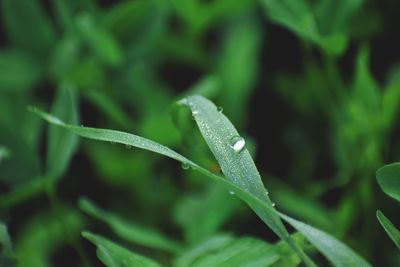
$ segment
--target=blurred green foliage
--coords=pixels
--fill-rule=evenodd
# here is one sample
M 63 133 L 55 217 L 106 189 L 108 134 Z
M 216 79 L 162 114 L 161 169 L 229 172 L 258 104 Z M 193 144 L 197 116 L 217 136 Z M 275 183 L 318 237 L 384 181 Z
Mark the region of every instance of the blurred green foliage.
M 187 113 L 176 112 L 170 104 L 187 95 L 200 94 L 213 100 L 246 138 L 246 144 L 253 155 L 272 155 L 277 158 L 282 151 L 286 154 L 279 166 L 271 166 L 266 158 L 256 157 L 261 175 L 277 208 L 343 240 L 375 266 L 400 266 L 400 254 L 378 222 L 398 244 L 399 203 L 383 194 L 374 178 L 376 170 L 386 163 L 400 161 L 398 134 L 400 87 L 399 54 L 391 54 L 396 46 L 394 27 L 400 5 L 397 1 L 348 0 L 236 0 L 133 0 L 129 1 L 63 0 L 0 0 L 0 266 L 103 266 L 95 257 L 95 248 L 79 234 L 87 229 L 102 235 L 85 232 L 84 237 L 96 245 L 100 260 L 107 266 L 159 266 L 155 261 L 166 266 L 221 266 L 220 260 L 228 257 L 227 266 L 297 266 L 301 261 L 287 246 L 267 231 L 245 206 L 223 188 L 210 182 L 196 172 L 183 170 L 177 164 L 145 151 L 104 143 L 81 141 L 71 132 L 47 124 L 27 110 L 28 106 L 39 107 L 69 123 L 122 130 L 146 137 L 176 150 L 212 172 L 219 173 L 220 168 Z M 398 170 L 388 168 L 378 180 L 384 192 L 398 200 Z M 311 249 L 302 236 L 295 232 L 295 240 L 321 266 L 329 264 Z M 262 125 L 279 138 L 275 140 L 254 131 L 254 125 Z M 276 151 L 265 143 L 283 145 Z M 266 119 L 272 117 L 282 122 L 276 125 Z M 128 257 L 131 262 L 118 262 L 121 257 Z M 282 104 L 289 114 L 280 114 Z

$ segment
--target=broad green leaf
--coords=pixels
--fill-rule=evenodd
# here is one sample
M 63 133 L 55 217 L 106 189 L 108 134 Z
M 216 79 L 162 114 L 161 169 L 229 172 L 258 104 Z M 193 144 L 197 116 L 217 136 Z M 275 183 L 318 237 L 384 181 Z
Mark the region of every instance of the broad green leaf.
M 274 22 L 287 28 L 295 33 L 305 40 L 314 42 L 320 46 L 329 53 L 336 54 L 341 54 L 345 49 L 347 45 L 347 39 L 343 34 L 321 35 L 317 26 L 316 19 L 308 3 L 304 0 L 299 0 L 295 1 L 289 0 L 283 0 L 279 1 L 273 0 L 261 0 L 261 3 L 265 9 L 269 18 Z
M 59 119 L 47 113 L 34 109 L 32 110 L 49 122 L 60 126 L 86 138 L 117 143 L 128 145 L 148 150 L 171 158 L 181 162 L 186 165 L 201 173 L 223 186 L 229 191 L 233 192 L 250 206 L 259 211 L 261 210 L 276 214 L 287 220 L 291 219 L 293 224 L 297 226 L 304 231 L 305 237 L 319 250 L 331 261 L 334 266 L 347 266 L 351 267 L 358 266 L 362 267 L 370 265 L 363 260 L 352 250 L 338 240 L 328 234 L 323 232 L 308 225 L 301 224 L 297 220 L 293 223 L 293 219 L 278 212 L 268 203 L 235 184 L 231 181 L 213 173 L 199 166 L 185 157 L 166 147 L 148 139 L 131 134 L 117 131 L 67 125 Z M 308 266 L 315 266 L 313 263 L 307 260 L 306 256 L 302 255 L 303 252 L 296 246 L 289 244 L 302 258 L 303 260 L 307 261 Z M 349 259 L 349 256 L 354 257 L 354 259 Z
M 400 232 L 391 222 L 379 209 L 376 214 L 377 217 L 380 223 L 388 235 L 399 249 L 400 249 Z
M 49 53 L 55 41 L 55 31 L 49 19 L 43 11 L 39 0 L 24 1 L 2 0 L 1 5 L 2 20 L 4 23 L 4 29 L 10 41 L 16 46 L 28 52 L 33 56 L 41 60 L 43 60 Z
M 125 248 L 98 235 L 93 234 L 89 232 L 83 232 L 82 235 L 92 243 L 97 246 L 97 255 L 100 260 L 108 267 L 120 267 L 124 266 L 129 267 L 139 266 L 144 267 L 158 267 L 162 266 L 150 259 L 140 255 L 134 253 Z
M 189 252 L 193 257 L 194 252 L 197 252 L 196 258 L 192 258 L 190 264 L 186 263 L 188 265 L 182 265 L 182 260 L 175 265 L 178 267 L 182 266 L 205 267 L 211 266 L 230 267 L 246 267 L 269 266 L 280 258 L 276 247 L 263 241 L 248 237 L 243 238 L 233 239 L 228 241 L 215 239 L 207 240 L 206 242 L 199 245 L 200 249 L 196 248 Z M 199 255 L 199 250 L 204 253 Z M 208 246 L 206 251 L 204 246 Z
M 2 70 L 0 73 L 0 92 L 4 91 L 13 92 L 29 90 L 33 87 L 40 77 L 41 73 L 40 66 L 29 57 L 23 53 L 19 51 L 9 50 L 0 50 L 0 69 Z
M 80 199 L 79 204 L 80 208 L 92 216 L 104 222 L 109 225 L 116 234 L 121 238 L 136 244 L 142 245 L 148 247 L 162 250 L 174 253 L 180 251 L 180 245 L 176 242 L 166 237 L 160 233 L 154 230 L 134 223 L 129 221 L 129 222 L 111 213 L 105 211 L 97 207 L 87 199 Z
M 47 175 L 53 179 L 60 179 L 67 168 L 78 142 L 77 136 L 72 133 L 66 132 L 61 128 L 51 124 L 48 129 L 48 136 L 46 166 Z M 74 124 L 78 124 L 77 98 L 75 88 L 68 84 L 62 84 L 58 90 L 52 108 L 52 113 L 62 119 L 69 123 Z
M 393 164 L 386 165 L 379 169 L 376 174 L 377 178 L 377 180 L 381 188 L 385 193 L 398 201 L 400 201 L 400 163 L 391 163 Z
M 284 214 L 280 214 L 280 217 L 305 236 L 311 244 L 312 244 L 321 251 L 321 252 L 333 265 L 338 267 L 365 266 L 365 267 L 372 266 L 350 248 L 335 238 L 324 232 L 300 221 L 294 219 Z
M 87 44 L 95 55 L 97 56 L 106 63 L 112 66 L 117 66 L 121 64 L 123 60 L 122 52 L 120 46 L 109 32 L 104 29 L 96 23 L 94 19 L 91 15 L 87 14 L 83 14 L 78 17 L 76 23 L 76 27 L 82 38 Z

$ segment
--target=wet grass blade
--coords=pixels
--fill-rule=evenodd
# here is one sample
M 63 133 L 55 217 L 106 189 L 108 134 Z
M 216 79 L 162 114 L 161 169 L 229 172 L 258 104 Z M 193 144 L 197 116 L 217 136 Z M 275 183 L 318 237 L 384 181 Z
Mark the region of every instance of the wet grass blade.
M 239 134 L 227 117 L 212 102 L 201 96 L 191 96 L 181 100 L 178 103 L 189 107 L 196 122 L 204 138 L 213 154 L 217 160 L 225 176 L 233 183 L 245 191 L 251 194 L 268 205 L 272 210 L 274 205 L 268 196 L 268 192 L 265 188 L 263 184 L 259 173 L 249 152 L 245 146 L 245 140 Z M 301 250 L 290 238 L 287 231 L 279 217 L 275 212 L 257 207 L 250 204 L 250 206 L 261 219 L 282 239 L 288 242 L 295 250 L 299 252 L 299 255 L 305 262 L 310 261 L 305 254 L 300 252 Z
M 376 214 L 377 217 L 380 223 L 390 238 L 391 238 L 398 248 L 399 250 L 400 248 L 400 232 L 391 222 L 382 212 L 378 210 Z
M 36 113 L 49 122 L 60 126 L 86 138 L 123 144 L 140 148 L 158 153 L 174 159 L 183 163 L 189 166 L 193 169 L 203 174 L 235 194 L 250 206 L 258 210 L 264 210 L 270 214 L 274 213 L 282 217 L 286 220 L 289 218 L 296 223 L 297 221 L 276 211 L 271 204 L 238 186 L 231 181 L 213 173 L 199 166 L 185 157 L 166 147 L 148 139 L 131 134 L 122 132 L 109 130 L 75 126 L 68 125 L 57 118 L 49 114 L 35 109 L 31 109 Z M 335 238 L 324 232 L 304 224 L 297 227 L 303 230 L 304 236 L 320 251 L 331 261 L 334 266 L 359 267 L 371 266 L 368 263 L 355 253 L 352 249 L 345 245 Z M 307 261 L 307 256 L 303 254 L 303 259 L 305 258 L 308 266 L 316 266 L 309 260 Z M 359 259 L 355 261 L 348 258 L 353 256 Z M 301 250 L 297 250 L 298 254 L 305 253 Z M 319 238 L 318 242 L 314 241 Z

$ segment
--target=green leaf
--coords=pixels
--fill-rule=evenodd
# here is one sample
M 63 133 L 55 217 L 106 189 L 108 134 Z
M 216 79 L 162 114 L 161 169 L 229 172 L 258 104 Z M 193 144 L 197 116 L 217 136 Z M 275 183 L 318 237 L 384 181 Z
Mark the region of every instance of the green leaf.
M 31 55 L 41 60 L 47 55 L 48 55 L 55 41 L 55 31 L 52 24 L 51 25 L 50 20 L 44 13 L 38 0 L 25 1 L 1 0 L 1 7 L 2 17 L 4 24 L 4 29 L 10 41 L 16 46 L 26 51 L 29 51 Z
M 376 215 L 380 223 L 388 235 L 399 249 L 400 249 L 400 232 L 391 222 L 379 209 L 376 213 Z
M 162 265 L 160 265 L 154 261 L 150 259 L 132 252 L 127 249 L 120 246 L 115 243 L 108 240 L 98 235 L 93 234 L 89 232 L 82 232 L 83 237 L 87 239 L 97 246 L 97 256 L 106 266 L 111 267 L 120 267 L 124 266 L 131 267 L 137 266 L 146 267 L 158 267 Z
M 294 219 L 284 214 L 280 214 L 280 217 L 305 236 L 311 244 L 318 248 L 325 257 L 332 262 L 334 266 L 341 267 L 349 267 L 354 266 L 365 267 L 372 266 L 350 248 L 335 238 L 324 232 L 300 221 Z
M 283 0 L 279 1 L 273 0 L 260 0 L 267 13 L 269 18 L 274 22 L 287 28 L 306 40 L 314 42 L 323 48 L 326 52 L 338 55 L 339 54 L 343 53 L 347 45 L 347 38 L 342 34 L 322 35 L 319 31 L 314 14 L 308 4 L 305 0 L 299 0 L 295 1 L 289 0 Z
M 152 229 L 141 226 L 132 222 L 129 222 L 115 215 L 105 211 L 97 207 L 87 199 L 80 199 L 79 204 L 80 208 L 92 216 L 108 224 L 117 235 L 122 238 L 133 243 L 141 245 L 148 247 L 162 250 L 174 253 L 180 251 L 180 245 L 176 242 L 166 237 L 160 233 Z
M 191 266 L 196 267 L 221 266 L 222 267 L 240 267 L 244 266 L 248 267 L 269 266 L 280 258 L 276 247 L 263 241 L 249 237 L 235 239 L 228 236 L 216 236 L 200 244 L 187 252 L 187 254 L 178 259 L 176 263 L 177 267 Z
M 50 125 L 48 130 L 46 166 L 47 175 L 53 179 L 59 179 L 65 171 L 77 146 L 78 141 L 77 136 L 70 132 L 66 132 L 61 128 L 54 125 Z M 52 107 L 52 114 L 64 120 L 69 123 L 74 124 L 78 124 L 77 97 L 74 90 L 71 85 L 63 84 L 59 88 Z
M 287 220 L 291 219 L 292 223 L 302 229 L 306 238 L 331 261 L 334 266 L 347 266 L 351 267 L 358 266 L 362 267 L 370 265 L 359 256 L 355 252 L 335 238 L 326 233 L 298 221 L 294 220 L 289 217 L 277 212 L 270 204 L 250 193 L 246 190 L 238 186 L 231 181 L 217 175 L 203 168 L 172 150 L 164 146 L 142 137 L 118 131 L 75 126 L 67 125 L 57 118 L 47 113 L 34 109 L 32 110 L 49 122 L 65 128 L 81 136 L 92 139 L 117 143 L 128 145 L 148 150 L 174 159 L 181 162 L 186 165 L 201 173 L 223 186 L 228 190 L 233 192 L 240 198 L 260 213 L 268 211 L 268 215 L 274 213 Z M 308 260 L 296 246 L 289 244 L 302 258 L 303 260 L 307 261 L 308 266 L 316 266 Z M 354 256 L 354 260 L 348 258 Z M 362 265 L 353 265 L 355 263 Z
M 269 199 L 267 191 L 262 183 L 261 178 L 248 150 L 245 148 L 244 139 L 240 137 L 237 131 L 224 114 L 220 112 L 216 106 L 208 100 L 200 96 L 191 96 L 178 102 L 183 105 L 187 105 L 191 110 L 194 118 L 202 134 L 210 149 L 220 165 L 222 171 L 227 178 L 236 185 L 240 187 L 244 190 L 252 194 L 262 201 L 266 203 L 272 208 L 273 202 Z M 281 239 L 285 239 L 287 232 L 279 218 L 275 213 L 267 211 L 254 210 Z
M 379 169 L 376 174 L 377 178 L 377 180 L 381 188 L 385 193 L 398 201 L 400 201 L 400 163 L 391 163 L 393 164 L 386 165 Z

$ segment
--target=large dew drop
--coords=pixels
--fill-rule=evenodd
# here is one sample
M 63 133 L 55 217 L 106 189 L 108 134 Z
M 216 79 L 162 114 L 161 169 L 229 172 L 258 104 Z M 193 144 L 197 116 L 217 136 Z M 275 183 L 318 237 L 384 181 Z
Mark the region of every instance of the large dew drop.
M 240 153 L 245 147 L 245 141 L 242 137 L 238 136 L 235 136 L 231 138 L 230 143 L 231 148 L 237 153 Z

